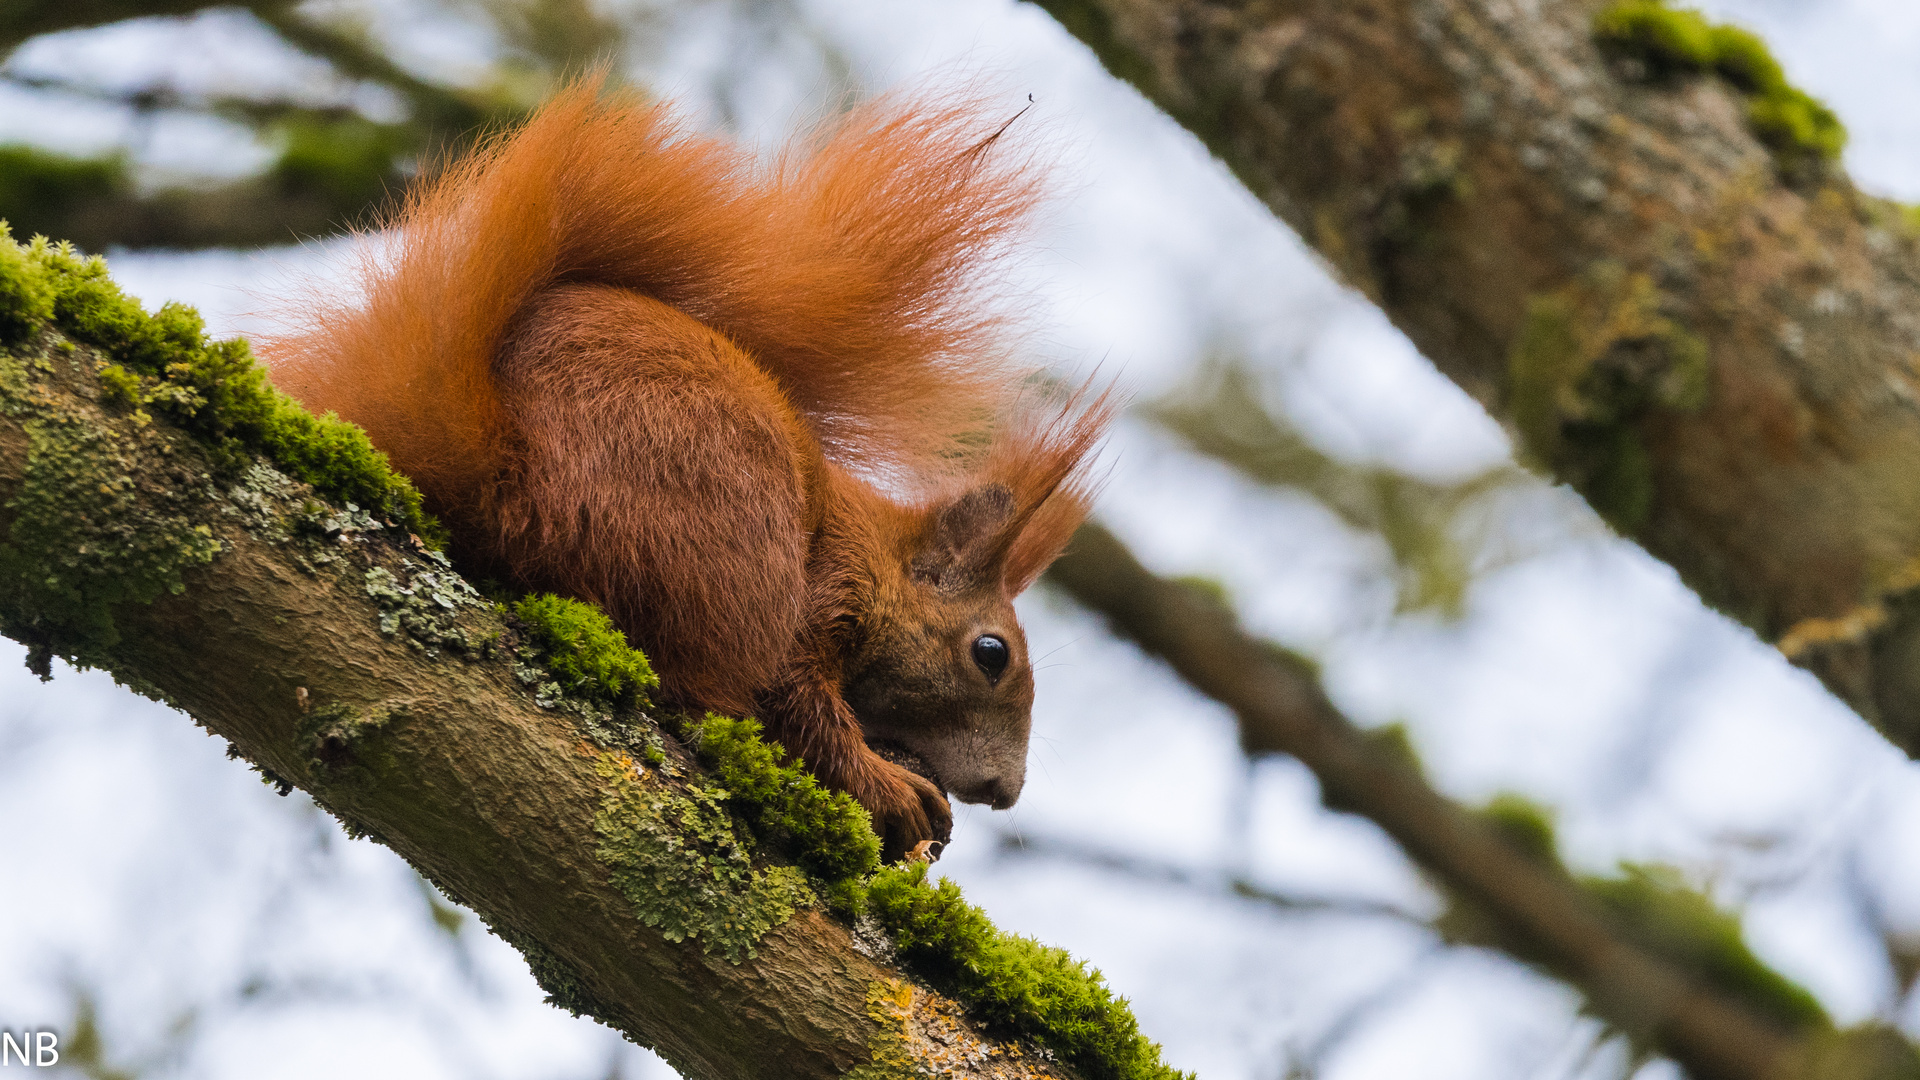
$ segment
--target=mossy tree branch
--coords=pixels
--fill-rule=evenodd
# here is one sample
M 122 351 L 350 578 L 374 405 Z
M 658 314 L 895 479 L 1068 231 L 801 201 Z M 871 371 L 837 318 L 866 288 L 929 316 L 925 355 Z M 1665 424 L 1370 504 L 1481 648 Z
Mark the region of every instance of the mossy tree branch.
M 1329 808 L 1361 814 L 1377 824 L 1444 888 L 1451 906 L 1438 927 L 1456 941 L 1497 947 L 1564 980 L 1585 996 L 1587 1009 L 1641 1047 L 1668 1055 L 1697 1080 L 1888 1080 L 1920 1076 L 1920 1056 L 1893 1030 L 1873 1027 L 1837 1031 L 1810 997 L 1758 963 L 1739 941 L 1738 925 L 1699 896 L 1645 871 L 1631 870 L 1622 878 L 1578 879 L 1559 862 L 1543 816 L 1508 799 L 1474 813 L 1438 794 L 1423 778 L 1401 732 L 1363 733 L 1330 703 L 1310 662 L 1245 632 L 1214 592 L 1202 585 L 1159 578 L 1144 568 L 1115 536 L 1099 525 L 1084 526 L 1044 579 L 1106 618 L 1116 632 L 1167 663 L 1182 679 L 1236 713 L 1243 749 L 1250 755 L 1289 753 L 1315 773 Z
M 1194 133 L 1453 379 L 1516 433 L 1527 458 L 1578 489 L 1613 526 L 1671 565 L 1708 602 L 1777 644 L 1912 756 L 1920 752 L 1920 426 L 1920 240 L 1899 208 L 1856 192 L 1834 162 L 1843 134 L 1828 111 L 1786 82 L 1758 39 L 1645 0 L 1273 0 L 1037 0 L 1107 64 Z
M 302 788 L 353 832 L 382 841 L 522 951 L 555 1004 L 592 1015 L 653 1049 L 694 1080 L 941 1075 L 956 1077 L 1179 1080 L 1097 976 L 1061 952 L 997 931 L 949 885 L 930 884 L 921 868 L 881 868 L 865 812 L 844 793 L 827 793 L 760 739 L 751 721 L 675 718 L 646 704 L 652 672 L 596 610 L 573 601 L 525 597 L 510 612 L 479 597 L 430 547 L 437 527 L 355 427 L 309 416 L 267 386 L 242 342 L 209 343 L 192 311 L 173 305 L 149 316 L 111 284 L 101 263 L 43 243 L 17 247 L 0 231 L 0 630 L 30 645 L 30 663 L 47 675 L 53 656 L 108 670 L 122 683 L 186 712 L 278 785 Z

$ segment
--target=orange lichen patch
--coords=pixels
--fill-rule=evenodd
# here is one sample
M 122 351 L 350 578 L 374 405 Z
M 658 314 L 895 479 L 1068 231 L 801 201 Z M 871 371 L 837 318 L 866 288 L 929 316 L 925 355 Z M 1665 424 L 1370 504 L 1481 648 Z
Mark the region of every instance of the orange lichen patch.
M 1827 645 L 1860 642 L 1888 621 L 1888 613 L 1880 603 L 1859 606 L 1837 617 L 1810 617 L 1796 623 L 1775 643 L 1780 652 L 1790 660 L 1798 660 L 1814 648 Z
M 1829 645 L 1859 643 L 1889 623 L 1891 616 L 1881 601 L 1856 606 L 1836 617 L 1810 617 L 1796 623 L 1776 642 L 1776 646 L 1789 660 L 1799 660 L 1816 648 Z M 1886 577 L 1879 590 L 1884 597 L 1893 597 L 1920 587 L 1920 556 L 1901 565 Z
M 1885 591 L 1890 594 L 1906 591 L 1920 586 L 1920 557 L 1916 557 L 1903 565 L 1891 574 L 1885 584 Z
M 1055 1080 L 1060 1074 L 1048 1066 L 1046 1052 L 1027 1049 L 1016 1043 L 991 1042 L 978 1036 L 966 1023 L 960 1006 L 953 1000 L 899 979 L 873 983 L 869 993 L 869 1014 L 883 1025 L 881 1044 L 874 1047 L 872 1063 L 853 1074 L 858 1077 L 903 1076 L 938 1078 L 942 1080 Z

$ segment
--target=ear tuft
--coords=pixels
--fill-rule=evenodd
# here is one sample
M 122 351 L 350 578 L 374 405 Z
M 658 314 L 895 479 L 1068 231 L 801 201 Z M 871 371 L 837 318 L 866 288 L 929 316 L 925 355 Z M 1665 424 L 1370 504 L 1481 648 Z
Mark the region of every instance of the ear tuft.
M 926 545 L 912 558 L 911 576 L 942 591 L 955 592 L 998 581 L 998 565 L 1009 541 L 1008 530 L 1016 512 L 1014 493 L 1003 483 L 992 482 L 971 488 L 937 511 Z

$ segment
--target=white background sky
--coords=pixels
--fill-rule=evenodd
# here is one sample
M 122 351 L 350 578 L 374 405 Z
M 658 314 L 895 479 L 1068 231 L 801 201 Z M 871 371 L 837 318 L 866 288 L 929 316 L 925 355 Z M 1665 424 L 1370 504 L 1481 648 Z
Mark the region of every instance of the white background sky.
M 1508 529 L 1534 537 L 1535 553 L 1478 581 L 1463 620 L 1397 616 L 1385 552 L 1301 497 L 1256 488 L 1138 421 L 1117 433 L 1102 514 L 1155 569 L 1222 579 L 1249 626 L 1321 658 L 1338 701 L 1364 723 L 1406 722 L 1438 783 L 1469 802 L 1513 789 L 1556 807 L 1570 859 L 1599 872 L 1621 859 L 1671 861 L 1745 914 L 1751 944 L 1847 1023 L 1879 1016 L 1904 1022 L 1876 932 L 1920 933 L 1920 788 L 1913 766 L 1751 635 L 1704 610 L 1665 567 L 1609 536 L 1572 497 L 1542 485 L 1512 500 Z M 65 1026 L 78 989 L 98 996 L 111 1052 L 177 1077 L 563 1077 L 672 1075 L 601 1028 L 545 1008 L 517 956 L 469 920 L 455 936 L 434 929 L 418 879 L 386 850 L 347 839 L 299 796 L 280 800 L 188 720 L 83 673 L 37 684 L 5 645 L 0 672 L 0 1026 Z M 1442 948 L 1424 928 L 1364 911 L 1288 912 L 1229 894 L 1223 882 L 1238 873 L 1275 892 L 1434 912 L 1437 901 L 1393 846 L 1366 822 L 1319 809 L 1314 781 L 1290 760 L 1244 764 L 1228 716 L 1058 599 L 1035 594 L 1022 603 L 1041 671 L 1029 787 L 1013 812 L 963 808 L 943 870 L 1005 926 L 1069 948 L 1105 971 L 1173 1062 L 1211 1080 L 1277 1080 L 1310 1057 L 1324 1080 L 1466 1080 L 1617 1076 L 1618 1048 L 1587 1054 L 1595 1031 L 1570 993 L 1494 955 Z M 808 37 L 777 22 L 743 45 L 738 10 L 711 8 L 663 37 L 649 84 L 765 144 L 821 107 L 818 43 L 839 49 L 862 84 L 878 89 L 966 69 L 993 71 L 1064 148 L 1063 193 L 1028 267 L 1045 351 L 1068 370 L 1115 370 L 1144 401 L 1174 388 L 1211 349 L 1238 350 L 1267 374 L 1277 401 L 1326 450 L 1444 478 L 1506 460 L 1505 436 L 1362 301 L 1340 287 L 1182 131 L 1100 73 L 1089 56 L 1035 9 L 998 0 L 801 2 Z M 1848 165 L 1868 189 L 1920 199 L 1920 9 L 1900 0 L 1737 0 L 1707 6 L 1766 33 L 1794 79 L 1835 106 L 1855 135 Z M 41 43 L 13 63 L 87 69 L 120 86 L 168 77 L 190 87 L 297 85 L 318 96 L 340 92 L 241 18 L 75 34 Z M 144 124 L 96 107 L 0 92 L 0 134 L 79 151 L 126 144 L 157 175 L 246 171 L 270 156 L 217 124 L 173 118 Z M 198 303 L 220 332 L 245 331 L 288 271 L 320 265 L 326 250 L 111 255 L 115 276 L 145 300 Z M 386 6 L 384 24 L 415 64 L 450 72 L 485 55 L 486 42 Z M 1001 848 L 1010 835 L 1125 854 L 1186 873 L 1174 883 Z

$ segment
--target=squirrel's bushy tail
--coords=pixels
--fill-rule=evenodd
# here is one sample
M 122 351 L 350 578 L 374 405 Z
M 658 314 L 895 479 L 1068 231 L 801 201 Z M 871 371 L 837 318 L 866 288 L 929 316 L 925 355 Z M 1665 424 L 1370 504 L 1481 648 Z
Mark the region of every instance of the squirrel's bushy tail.
M 815 431 L 829 459 L 870 474 L 913 476 L 954 457 L 956 448 L 991 424 L 1023 377 L 1005 362 L 986 271 L 1038 200 L 1038 171 L 1005 131 L 1011 112 L 990 116 L 978 102 L 881 100 L 854 110 L 765 166 L 732 144 L 691 133 L 666 110 L 588 79 L 559 95 L 522 127 L 491 139 L 415 192 L 366 256 L 357 296 L 311 302 L 300 332 L 265 343 L 279 384 L 314 410 L 330 409 L 363 426 L 442 511 L 490 505 L 508 433 L 491 372 L 496 352 L 530 298 L 559 283 L 591 282 L 628 287 L 679 309 L 728 336 L 772 376 Z

